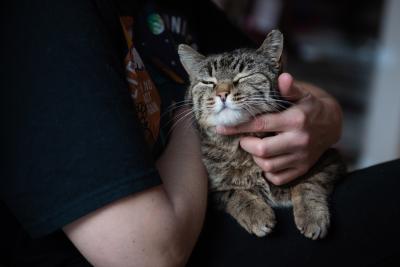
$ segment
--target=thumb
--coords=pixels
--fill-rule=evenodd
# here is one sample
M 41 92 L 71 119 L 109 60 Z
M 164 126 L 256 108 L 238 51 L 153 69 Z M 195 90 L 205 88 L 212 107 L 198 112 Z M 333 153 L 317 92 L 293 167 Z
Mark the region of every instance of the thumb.
M 294 80 L 293 76 L 288 73 L 282 73 L 278 78 L 278 85 L 281 95 L 286 99 L 293 102 L 296 102 L 306 96 L 307 94 Z

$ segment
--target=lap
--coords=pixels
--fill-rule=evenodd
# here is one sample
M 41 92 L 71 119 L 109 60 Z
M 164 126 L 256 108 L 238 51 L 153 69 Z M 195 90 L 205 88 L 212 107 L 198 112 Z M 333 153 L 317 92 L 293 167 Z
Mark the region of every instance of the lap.
M 204 229 L 193 254 L 189 262 L 189 266 L 334 266 L 340 265 L 351 266 L 363 266 L 370 265 L 385 266 L 399 261 L 398 254 L 400 249 L 392 244 L 396 244 L 400 237 L 400 232 L 398 228 L 400 224 L 400 194 L 397 193 L 400 187 L 398 176 L 400 172 L 400 159 L 350 173 L 343 181 L 338 184 L 331 198 L 332 224 L 327 237 L 323 240 L 315 241 L 310 240 L 301 235 L 295 226 L 291 209 L 276 209 L 278 223 L 273 233 L 264 238 L 258 238 L 249 234 L 244 230 L 228 215 L 224 212 L 209 208 Z

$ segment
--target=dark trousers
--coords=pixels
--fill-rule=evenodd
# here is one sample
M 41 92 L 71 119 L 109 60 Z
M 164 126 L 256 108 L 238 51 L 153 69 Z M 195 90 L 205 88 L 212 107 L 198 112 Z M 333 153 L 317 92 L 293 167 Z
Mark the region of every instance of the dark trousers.
M 400 159 L 350 173 L 343 181 L 338 184 L 331 198 L 332 224 L 327 237 L 323 240 L 313 241 L 302 236 L 295 226 L 291 209 L 280 209 L 276 211 L 278 221 L 275 230 L 268 237 L 260 238 L 249 234 L 243 229 L 228 215 L 224 212 L 210 208 L 208 214 L 203 232 L 188 266 L 304 266 L 400 266 L 400 166 Z

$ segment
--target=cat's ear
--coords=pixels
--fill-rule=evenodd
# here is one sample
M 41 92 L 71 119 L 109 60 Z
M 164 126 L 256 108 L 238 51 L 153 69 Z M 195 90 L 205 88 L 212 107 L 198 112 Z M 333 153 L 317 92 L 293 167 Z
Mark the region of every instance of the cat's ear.
M 178 52 L 180 59 L 181 62 L 183 66 L 189 75 L 192 76 L 197 74 L 199 70 L 199 63 L 205 59 L 205 57 L 190 46 L 184 44 L 180 44 L 178 48 Z
M 269 56 L 271 60 L 274 60 L 275 62 L 279 62 L 282 55 L 283 47 L 283 40 L 284 42 L 283 34 L 278 30 L 272 30 L 267 36 L 258 50 L 259 51 Z

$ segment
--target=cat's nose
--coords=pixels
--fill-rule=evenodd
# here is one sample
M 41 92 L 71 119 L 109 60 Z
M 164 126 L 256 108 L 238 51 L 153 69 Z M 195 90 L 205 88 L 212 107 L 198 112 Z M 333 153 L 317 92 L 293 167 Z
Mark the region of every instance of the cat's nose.
M 224 102 L 225 102 L 229 94 L 229 92 L 219 92 L 218 91 L 217 96 L 220 97 L 221 101 Z
M 223 83 L 218 85 L 217 84 L 216 92 L 216 96 L 217 96 L 222 100 L 220 101 L 225 102 L 227 98 L 230 93 L 232 86 L 231 84 L 227 83 Z

